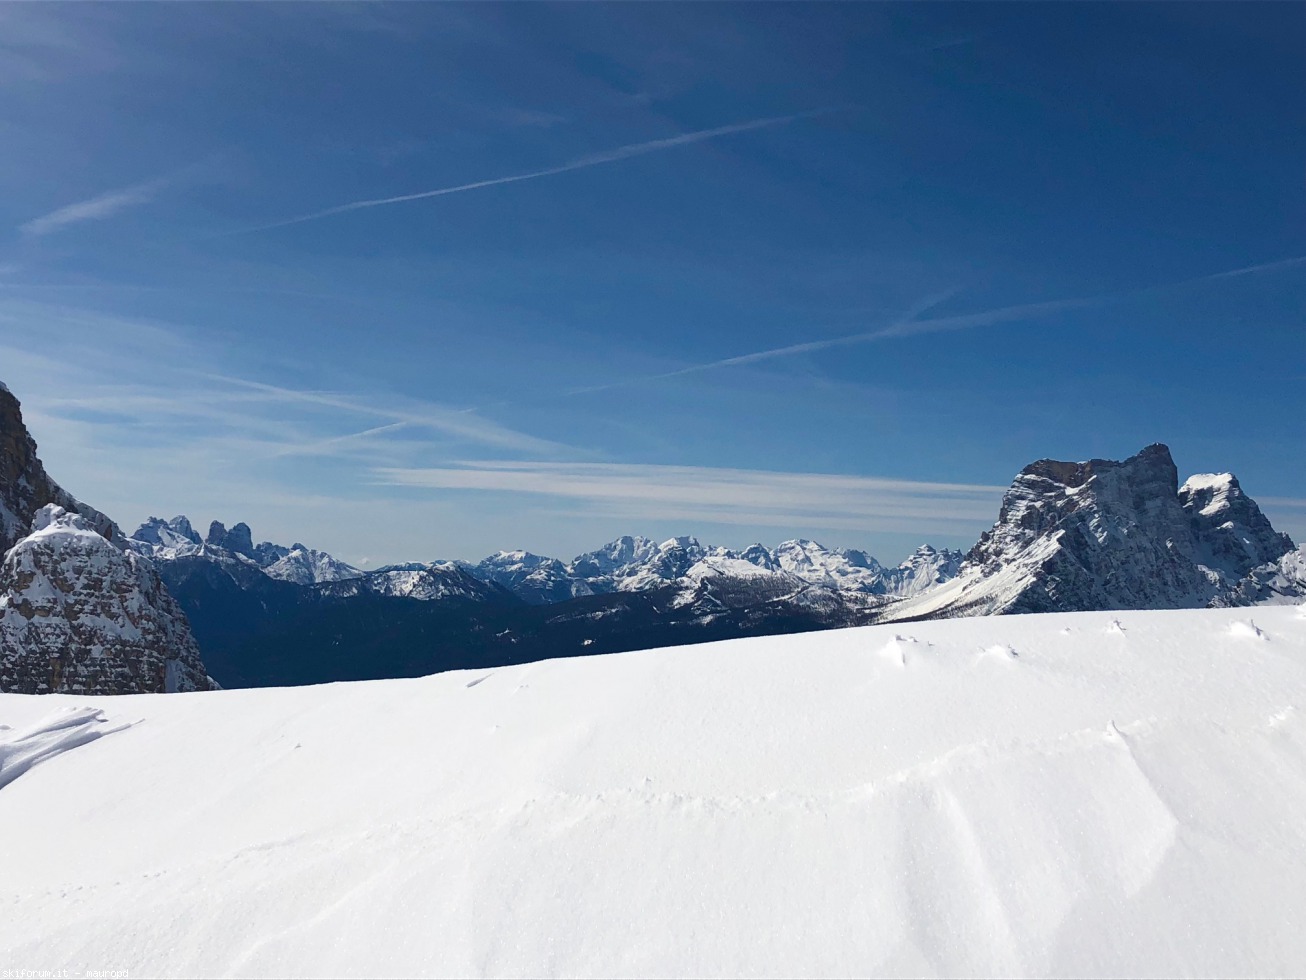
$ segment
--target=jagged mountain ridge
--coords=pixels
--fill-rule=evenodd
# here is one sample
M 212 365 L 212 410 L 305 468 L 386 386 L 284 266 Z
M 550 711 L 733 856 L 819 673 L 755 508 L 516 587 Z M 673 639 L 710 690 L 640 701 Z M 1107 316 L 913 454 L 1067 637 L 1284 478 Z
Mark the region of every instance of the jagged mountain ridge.
M 249 526 L 241 522 L 228 529 L 216 520 L 202 541 L 184 515 L 167 521 L 151 517 L 131 536 L 134 547 L 161 562 L 189 556 L 209 557 L 221 563 L 246 561 L 276 579 L 307 585 L 358 580 L 354 585 L 336 590 L 341 595 L 362 591 L 430 599 L 478 593 L 460 574 L 503 588 L 529 603 L 552 604 L 584 596 L 655 589 L 681 581 L 689 589 L 704 578 L 772 576 L 792 590 L 807 586 L 881 596 L 909 596 L 954 576 L 961 563 L 961 552 L 924 546 L 898 566 L 887 568 L 861 550 L 830 548 L 806 539 L 784 541 L 773 550 L 757 544 L 739 551 L 717 546 L 706 546 L 690 535 L 659 542 L 640 536 L 624 536 L 568 562 L 523 551 L 500 551 L 478 562 L 444 561 L 390 565 L 366 572 L 298 543 L 288 548 L 265 541 L 255 546 Z
M 107 516 L 75 499 L 48 476 L 22 418 L 21 407 L 9 389 L 0 384 L 0 576 L 0 691 L 29 693 L 114 694 L 203 690 L 212 687 L 184 613 L 164 586 L 154 565 L 130 548 L 122 532 Z
M 241 522 L 228 529 L 220 521 L 213 521 L 205 538 L 200 537 L 187 517 L 180 515 L 168 521 L 152 516 L 131 535 L 128 543 L 136 551 L 157 561 L 168 561 L 183 557 L 200 556 L 222 564 L 242 562 L 255 567 L 272 578 L 302 585 L 339 581 L 360 576 L 362 572 L 324 552 L 296 543 L 288 547 L 267 541 L 254 545 L 249 525 Z
M 887 568 L 862 551 L 829 547 L 801 538 L 784 542 L 771 550 L 759 544 L 738 551 L 719 546 L 704 545 L 693 536 L 675 537 L 659 543 L 641 536 L 624 536 L 597 550 L 580 555 L 569 563 L 524 552 L 500 552 L 478 563 L 459 563 L 471 573 L 509 588 L 527 601 L 556 602 L 583 595 L 649 590 L 680 581 L 689 586 L 707 578 L 771 576 L 794 590 L 806 586 L 880 596 L 908 595 L 952 576 L 960 565 L 961 553 L 924 546 L 897 567 Z

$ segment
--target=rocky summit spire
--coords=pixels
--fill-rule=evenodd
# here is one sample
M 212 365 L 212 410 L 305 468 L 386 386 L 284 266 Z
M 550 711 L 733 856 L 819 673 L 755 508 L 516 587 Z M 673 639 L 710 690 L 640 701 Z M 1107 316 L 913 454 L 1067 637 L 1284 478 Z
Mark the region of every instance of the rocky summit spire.
M 120 540 L 124 535 L 106 515 L 79 502 L 50 479 L 37 455 L 37 446 L 25 426 L 18 400 L 6 386 L 0 383 L 0 555 L 7 551 L 28 531 L 35 513 L 43 506 L 52 503 L 78 513 L 100 533 L 111 540 Z
M 184 614 L 165 588 L 149 560 L 126 547 L 124 535 L 108 517 L 76 500 L 50 479 L 36 454 L 36 445 L 23 423 L 18 401 L 0 385 L 0 547 L 4 551 L 0 567 L 0 691 L 28 693 L 117 694 L 212 689 Z

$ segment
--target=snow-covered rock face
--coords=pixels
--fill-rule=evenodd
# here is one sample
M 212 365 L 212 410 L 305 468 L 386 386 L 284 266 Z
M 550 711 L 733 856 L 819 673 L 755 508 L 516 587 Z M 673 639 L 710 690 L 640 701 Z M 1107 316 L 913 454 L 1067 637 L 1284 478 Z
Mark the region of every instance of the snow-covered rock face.
M 30 533 L 8 550 L 0 567 L 0 690 L 27 693 L 118 694 L 211 689 L 186 619 L 147 559 L 108 541 L 85 517 L 50 503 L 34 514 Z
M 116 694 L 206 689 L 211 687 L 185 616 L 161 582 L 152 564 L 129 547 L 127 539 L 107 516 L 75 499 L 50 479 L 36 454 L 36 444 L 24 426 L 17 399 L 6 389 L 0 392 L 0 549 L 0 691 L 35 693 Z M 184 529 L 169 527 L 169 533 L 184 534 Z
M 1259 566 L 1275 562 L 1293 545 L 1286 535 L 1278 535 L 1232 476 L 1198 477 L 1179 489 L 1176 468 L 1167 447 L 1157 444 L 1122 462 L 1095 460 L 1078 463 L 1042 460 L 1024 468 L 1004 497 L 998 521 L 967 554 L 959 577 L 895 608 L 893 615 L 900 617 L 1109 609 L 1188 608 L 1227 602 L 1237 583 Z

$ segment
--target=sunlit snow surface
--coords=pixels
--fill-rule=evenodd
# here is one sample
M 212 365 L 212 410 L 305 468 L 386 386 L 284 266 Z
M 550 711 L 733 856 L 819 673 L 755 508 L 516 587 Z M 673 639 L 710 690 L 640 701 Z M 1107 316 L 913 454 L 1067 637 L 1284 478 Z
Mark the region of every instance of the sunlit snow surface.
M 1300 607 L 1224 610 L 1063 614 L 912 623 L 561 661 L 416 679 L 289 689 L 107 698 L 0 696 L 0 931 L 0 963 L 15 969 L 126 969 L 135 977 L 158 975 L 1302 975 L 1306 966 L 1306 617 Z

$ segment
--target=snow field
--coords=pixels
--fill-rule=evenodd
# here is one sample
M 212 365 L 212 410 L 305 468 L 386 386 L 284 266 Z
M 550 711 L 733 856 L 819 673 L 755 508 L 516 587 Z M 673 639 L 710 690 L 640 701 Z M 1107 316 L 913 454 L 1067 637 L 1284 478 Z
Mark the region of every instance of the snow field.
M 587 658 L 402 680 L 296 688 L 109 698 L 0 696 L 0 880 L 0 962 L 24 969 L 129 969 L 133 975 L 777 976 L 781 975 L 1296 975 L 1306 970 L 1306 782 L 1306 609 L 1232 610 L 1056 614 L 910 623 Z

